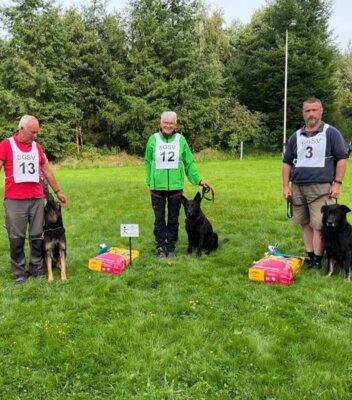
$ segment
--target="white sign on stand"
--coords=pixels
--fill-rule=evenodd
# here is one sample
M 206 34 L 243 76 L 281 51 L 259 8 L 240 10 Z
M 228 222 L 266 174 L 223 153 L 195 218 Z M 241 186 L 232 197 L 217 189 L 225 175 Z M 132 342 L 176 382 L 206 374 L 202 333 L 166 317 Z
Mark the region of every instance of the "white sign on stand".
M 137 224 L 121 224 L 120 227 L 120 236 L 129 238 L 129 245 L 130 261 L 130 265 L 132 265 L 132 237 L 139 237 L 139 225 Z
M 139 225 L 137 224 L 121 224 L 120 227 L 120 236 L 123 237 L 139 237 Z

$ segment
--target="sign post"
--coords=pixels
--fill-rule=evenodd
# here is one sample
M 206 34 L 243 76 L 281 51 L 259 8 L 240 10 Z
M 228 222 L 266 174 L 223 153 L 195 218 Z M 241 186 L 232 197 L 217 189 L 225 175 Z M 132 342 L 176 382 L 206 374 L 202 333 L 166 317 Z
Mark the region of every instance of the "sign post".
M 121 224 L 120 227 L 120 237 L 125 237 L 129 238 L 129 247 L 130 261 L 130 265 L 132 265 L 132 237 L 139 237 L 139 225 L 137 224 Z

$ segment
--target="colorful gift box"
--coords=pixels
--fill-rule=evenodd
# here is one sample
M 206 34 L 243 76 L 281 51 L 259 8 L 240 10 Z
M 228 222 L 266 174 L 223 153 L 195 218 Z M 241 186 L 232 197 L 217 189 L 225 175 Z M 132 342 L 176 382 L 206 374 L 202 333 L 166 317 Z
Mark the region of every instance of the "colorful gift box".
M 95 257 L 90 259 L 88 263 L 88 268 L 91 270 L 106 273 L 120 275 L 124 268 L 129 265 L 130 261 L 130 253 L 128 249 L 124 249 L 112 247 L 109 251 L 102 254 L 100 254 Z M 139 251 L 133 249 L 131 253 L 132 261 L 139 256 Z
M 300 257 L 278 256 L 269 255 L 264 258 L 254 263 L 252 267 L 248 271 L 248 279 L 255 281 L 262 281 L 268 283 L 274 283 L 278 284 L 289 285 L 294 275 L 299 271 L 302 266 L 304 262 L 304 258 Z

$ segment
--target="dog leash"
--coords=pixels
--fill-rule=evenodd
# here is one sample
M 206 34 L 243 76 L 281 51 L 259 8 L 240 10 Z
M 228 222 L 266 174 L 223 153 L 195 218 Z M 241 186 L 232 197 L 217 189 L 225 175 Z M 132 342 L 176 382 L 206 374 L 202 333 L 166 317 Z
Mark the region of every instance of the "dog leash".
M 210 201 L 214 202 L 215 198 L 215 194 L 213 189 L 209 186 L 207 186 L 202 188 L 202 194 L 201 201 L 204 198 L 209 201 Z M 211 198 L 206 197 L 205 194 L 211 192 Z
M 325 197 L 329 195 L 329 193 L 328 193 L 317 196 L 315 199 L 314 199 L 308 202 L 300 203 L 302 204 L 297 204 L 293 203 L 292 195 L 287 198 L 287 217 L 291 219 L 293 215 L 293 206 L 297 207 L 306 206 L 307 206 L 313 203 L 323 197 Z M 336 202 L 337 204 L 337 198 L 335 198 Z

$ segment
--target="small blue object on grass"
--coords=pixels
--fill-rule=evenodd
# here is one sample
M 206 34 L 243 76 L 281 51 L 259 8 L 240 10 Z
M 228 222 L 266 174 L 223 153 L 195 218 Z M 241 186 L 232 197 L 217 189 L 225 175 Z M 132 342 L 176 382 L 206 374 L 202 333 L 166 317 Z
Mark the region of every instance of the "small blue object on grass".
M 270 250 L 266 253 L 265 254 L 267 255 L 278 256 L 286 258 L 301 257 L 299 256 L 294 256 L 283 253 L 277 251 L 278 244 L 274 244 L 276 245 L 268 245 L 268 250 Z
M 287 258 L 293 257 L 287 254 L 282 253 L 277 251 L 268 251 L 267 253 L 268 255 L 279 256 Z
M 99 245 L 100 251 L 99 249 L 98 255 L 105 253 L 109 250 L 109 246 L 105 243 L 103 243 Z

